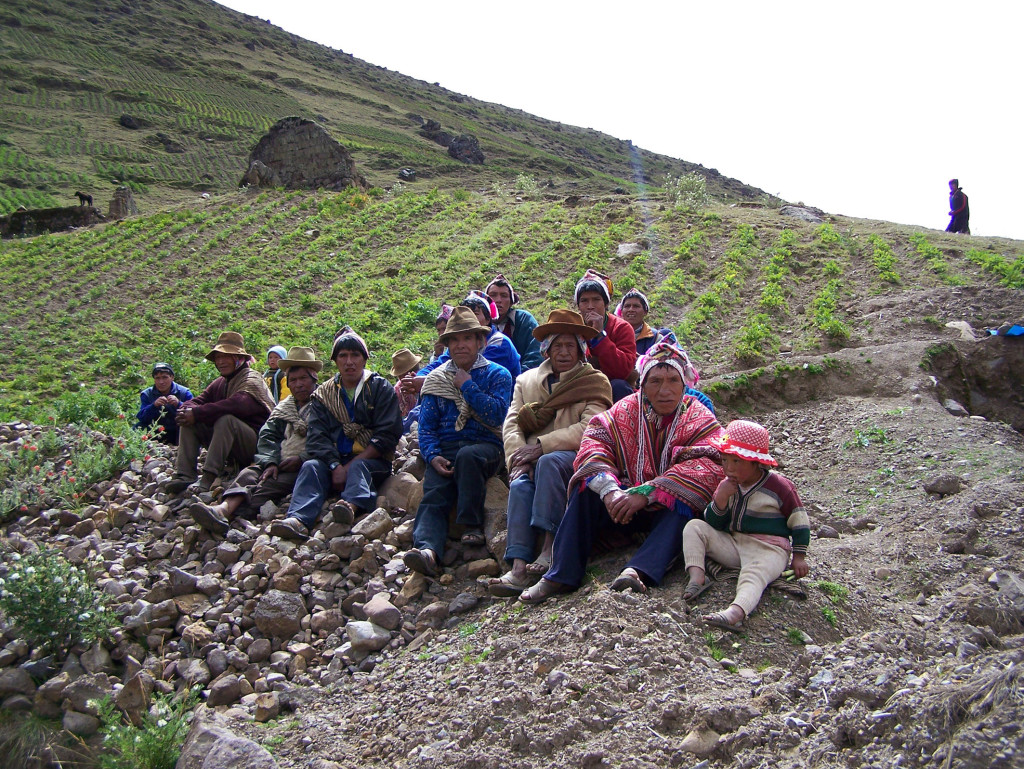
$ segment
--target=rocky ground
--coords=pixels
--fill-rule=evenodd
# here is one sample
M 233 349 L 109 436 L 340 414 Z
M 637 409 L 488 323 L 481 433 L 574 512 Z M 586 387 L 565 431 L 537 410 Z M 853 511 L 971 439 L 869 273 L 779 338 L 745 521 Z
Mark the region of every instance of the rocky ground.
M 410 452 L 378 511 L 354 523 L 329 507 L 313 538 L 301 545 L 267 536 L 263 524 L 277 512 L 268 508 L 220 538 L 195 527 L 179 499 L 160 490 L 170 473 L 170 457 L 157 457 L 94 489 L 94 504 L 78 512 L 47 510 L 6 525 L 7 544 L 22 551 L 47 542 L 75 562 L 100 553 L 103 589 L 117 602 L 124 627 L 108 642 L 72 655 L 58 670 L 8 633 L 0 657 L 2 706 L 57 716 L 86 739 L 97 726 L 89 697 L 109 692 L 128 713 L 144 708 L 154 693 L 201 684 L 205 705 L 180 766 L 202 766 L 217 745 L 225 766 L 340 767 L 442 765 L 455 767 L 554 766 L 1020 766 L 1024 689 L 1018 683 L 1024 651 L 1024 563 L 1024 437 L 1007 425 L 954 407 L 951 378 L 921 369 L 925 348 L 879 347 L 868 352 L 872 361 L 828 366 L 822 358 L 721 397 L 723 422 L 742 412 L 768 425 L 783 472 L 795 481 L 812 516 L 811 576 L 769 592 L 740 635 L 709 629 L 679 600 L 685 578 L 679 569 L 648 595 L 612 593 L 607 586 L 629 555 L 625 550 L 598 555 L 583 589 L 535 608 L 487 597 L 484 581 L 501 568 L 490 552 L 451 550 L 438 581 L 408 574 L 399 556 L 409 545 L 422 463 Z M 502 487 L 492 481 L 488 534 L 492 551 L 501 553 Z M 725 580 L 703 595 L 703 609 L 727 606 L 733 586 Z M 0 429 L 0 439 L 16 443 L 38 428 L 14 425 Z M 1002 385 L 1009 403 L 1020 386 L 1020 367 Z M 970 349 L 961 360 L 984 360 Z

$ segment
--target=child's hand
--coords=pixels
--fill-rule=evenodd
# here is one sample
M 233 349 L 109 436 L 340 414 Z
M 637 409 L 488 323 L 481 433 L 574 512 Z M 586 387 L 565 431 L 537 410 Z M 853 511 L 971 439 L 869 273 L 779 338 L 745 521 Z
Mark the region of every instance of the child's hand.
M 738 492 L 739 488 L 737 483 L 725 477 L 719 484 L 714 494 L 714 501 L 718 508 L 725 508 L 730 497 Z
M 809 572 L 809 567 L 803 554 L 798 553 L 794 553 L 791 562 L 791 568 L 794 572 L 794 576 L 799 579 L 805 577 Z

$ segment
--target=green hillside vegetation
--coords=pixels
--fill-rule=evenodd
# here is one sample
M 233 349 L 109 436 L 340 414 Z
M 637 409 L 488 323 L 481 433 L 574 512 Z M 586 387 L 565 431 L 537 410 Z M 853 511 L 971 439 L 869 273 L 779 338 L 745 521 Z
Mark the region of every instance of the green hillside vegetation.
M 754 366 L 773 360 L 784 343 L 795 352 L 821 352 L 872 339 L 874 319 L 857 317 L 843 309 L 856 300 L 935 287 L 998 284 L 1024 288 L 1024 258 L 1019 251 L 964 250 L 964 239 L 846 220 L 815 226 L 784 219 L 773 210 L 715 207 L 703 212 L 682 212 L 662 201 L 633 201 L 614 196 L 573 207 L 553 196 L 505 197 L 462 190 L 417 192 L 372 190 L 368 193 L 238 192 L 199 207 L 181 207 L 87 231 L 6 242 L 0 251 L 0 274 L 7 301 L 0 310 L 10 378 L 2 383 L 5 415 L 19 413 L 67 390 L 100 389 L 130 406 L 138 389 L 148 383 L 148 362 L 169 359 L 186 385 L 200 387 L 217 374 L 202 358 L 220 329 L 240 330 L 258 358 L 270 344 L 312 344 L 324 356 L 337 329 L 349 323 L 367 338 L 377 371 L 388 370 L 390 352 L 404 345 L 426 353 L 433 338 L 433 321 L 441 301 L 456 302 L 471 288 L 482 288 L 498 270 L 512 276 L 526 306 L 539 317 L 571 302 L 574 283 L 589 266 L 614 276 L 617 295 L 636 285 L 655 301 L 656 321 L 673 326 L 707 376 Z M 937 323 L 934 307 L 923 306 L 901 319 L 925 329 Z M 637 256 L 617 257 L 619 243 L 637 242 L 645 249 Z M 891 257 L 878 265 L 880 250 Z

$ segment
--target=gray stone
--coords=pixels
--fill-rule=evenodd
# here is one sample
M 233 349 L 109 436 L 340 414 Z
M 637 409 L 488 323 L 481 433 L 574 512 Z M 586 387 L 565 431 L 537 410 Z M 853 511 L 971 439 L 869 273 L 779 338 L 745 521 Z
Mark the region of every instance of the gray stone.
M 367 652 L 380 650 L 390 642 L 390 634 L 387 630 L 368 621 L 351 621 L 344 627 L 349 640 L 355 650 Z
M 140 600 L 133 605 L 133 613 L 124 619 L 124 626 L 128 629 L 138 631 L 142 633 L 148 633 L 154 629 L 172 627 L 175 623 L 179 615 L 177 607 L 173 599 L 168 598 L 155 604 Z
M 328 131 L 314 121 L 300 117 L 287 117 L 278 121 L 259 141 L 250 154 L 248 169 L 239 184 L 266 187 L 282 186 L 288 189 L 318 189 L 339 190 L 348 187 L 366 188 L 366 182 L 357 171 L 355 163 L 347 149 L 331 137 Z
M 202 712 L 198 711 L 174 769 L 242 769 L 276 769 L 277 765 L 273 758 L 266 750 L 252 742 L 236 735 L 227 728 L 224 721 L 208 711 Z
M 318 634 L 322 632 L 332 633 L 339 629 L 344 624 L 345 620 L 341 610 L 337 609 L 327 609 L 327 610 L 316 612 L 311 617 L 311 629 L 314 633 Z
M 260 598 L 254 613 L 254 620 L 261 633 L 268 637 L 286 639 L 296 634 L 301 629 L 301 621 L 308 613 L 305 603 L 301 595 L 277 590 L 270 590 Z
M 504 537 L 507 527 L 508 488 L 498 477 L 492 477 L 487 482 L 484 506 L 484 531 L 489 550 L 500 560 L 504 559 L 505 541 Z
M 956 400 L 952 399 L 947 399 L 943 401 L 943 407 L 952 415 L 960 417 L 966 417 L 970 415 L 966 408 Z
M 942 496 L 952 495 L 958 493 L 961 488 L 961 480 L 959 476 L 951 473 L 944 473 L 927 481 L 924 485 L 925 492 L 929 494 L 936 494 Z
M 386 593 L 378 593 L 362 607 L 367 619 L 374 624 L 390 631 L 398 628 L 402 621 L 402 612 L 390 602 L 390 596 Z
M 8 668 L 0 671 L 0 698 L 15 694 L 21 694 L 32 697 L 37 689 L 31 677 L 27 671 L 21 668 Z
M 823 525 L 818 528 L 817 537 L 823 539 L 839 539 L 839 532 L 834 527 L 827 525 Z
M 417 616 L 416 621 L 416 628 L 419 633 L 427 628 L 440 629 L 448 618 L 449 614 L 449 610 L 447 606 L 439 601 L 428 605 L 421 610 Z
M 823 213 L 820 209 L 791 205 L 784 205 L 779 210 L 780 215 L 794 218 L 814 224 L 823 224 Z
M 212 686 L 207 701 L 208 706 L 228 705 L 237 702 L 240 697 L 240 684 L 237 676 L 229 675 L 223 677 L 215 682 Z
M 710 755 L 714 751 L 720 736 L 717 732 L 707 727 L 695 729 L 688 733 L 679 746 L 681 750 L 692 753 L 700 757 L 705 757 Z
M 254 720 L 261 723 L 277 717 L 280 713 L 281 706 L 278 692 L 266 692 L 256 696 L 253 714 Z
M 638 255 L 643 252 L 643 248 L 641 244 L 637 243 L 619 243 L 617 249 L 617 257 L 621 258 L 626 257 L 630 257 Z
M 448 614 L 455 615 L 467 612 L 475 607 L 479 600 L 474 594 L 467 592 L 463 592 L 456 596 L 451 602 L 448 607 Z
M 96 642 L 80 656 L 80 661 L 82 665 L 88 673 L 103 673 L 112 674 L 114 671 L 114 665 L 109 652 L 100 642 Z
M 392 508 L 399 508 L 410 512 L 415 510 L 422 498 L 422 482 L 409 472 L 398 472 L 388 478 L 380 488 L 380 494 L 386 497 L 388 505 Z
M 191 658 L 185 658 L 178 661 L 176 665 L 177 674 L 182 679 L 190 686 L 197 685 L 205 686 L 212 678 L 209 669 L 204 660 Z
M 96 716 L 71 710 L 65 712 L 62 723 L 64 730 L 74 735 L 85 738 L 91 737 L 98 732 L 100 725 L 100 721 Z
M 254 663 L 262 662 L 268 659 L 272 652 L 272 644 L 270 640 L 265 638 L 260 638 L 253 641 L 247 649 L 247 655 L 250 661 Z
M 378 508 L 355 523 L 351 530 L 351 535 L 362 535 L 368 540 L 374 540 L 381 539 L 394 528 L 394 522 L 389 513 L 382 508 Z

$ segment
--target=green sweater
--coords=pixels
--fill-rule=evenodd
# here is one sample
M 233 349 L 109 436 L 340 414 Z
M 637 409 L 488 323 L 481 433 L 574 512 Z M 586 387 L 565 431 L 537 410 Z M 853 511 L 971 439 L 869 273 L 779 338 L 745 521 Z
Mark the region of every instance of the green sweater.
M 769 471 L 746 492 L 740 491 L 730 497 L 726 509 L 721 509 L 712 501 L 705 510 L 704 517 L 711 526 L 722 531 L 769 535 L 783 537 L 791 540 L 794 553 L 805 554 L 810 540 L 809 521 L 795 486 L 784 476 Z

